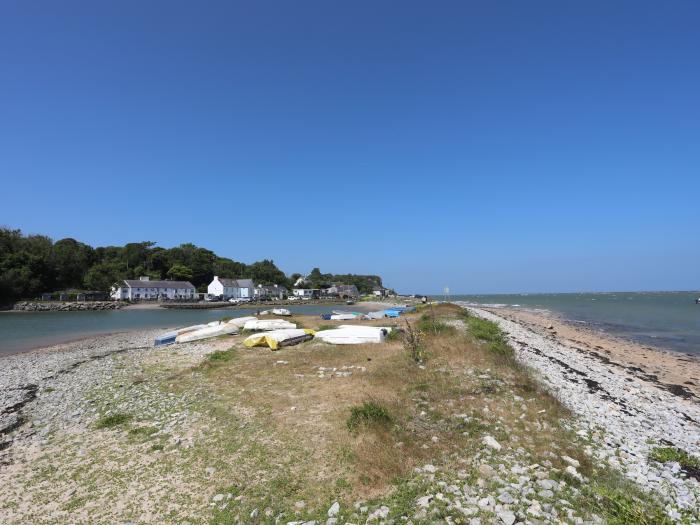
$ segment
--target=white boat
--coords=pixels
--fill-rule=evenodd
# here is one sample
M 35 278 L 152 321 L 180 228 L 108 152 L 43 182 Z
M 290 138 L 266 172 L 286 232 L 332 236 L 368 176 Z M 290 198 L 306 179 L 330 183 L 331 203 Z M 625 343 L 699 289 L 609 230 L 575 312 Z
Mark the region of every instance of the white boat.
M 250 316 L 246 316 L 244 317 L 234 318 L 229 320 L 227 323 L 229 325 L 235 326 L 240 329 L 244 326 L 246 322 L 253 320 L 257 320 L 256 317 Z
M 353 312 L 334 312 L 331 316 L 331 321 L 351 321 L 358 318 L 360 315 Z
M 377 330 L 383 330 L 388 334 L 392 332 L 393 328 L 391 327 L 378 326 L 358 325 L 340 325 L 336 328 L 341 329 L 350 329 L 357 330 L 362 331 L 360 330 L 365 330 L 369 332 L 373 332 Z
M 363 319 L 371 320 L 376 319 L 382 319 L 386 317 L 386 314 L 384 310 L 379 311 L 371 312 L 370 312 L 364 315 Z
M 314 338 L 314 331 L 306 329 L 281 329 L 272 331 L 253 334 L 248 337 L 244 340 L 244 345 L 248 347 L 261 346 L 267 346 L 273 350 L 275 350 L 281 347 L 294 345 Z
M 362 327 L 345 325 L 341 328 L 321 331 L 317 332 L 315 337 L 331 344 L 357 344 L 380 343 L 385 342 L 387 333 L 386 329 L 379 327 Z
M 295 329 L 297 325 L 285 320 L 280 319 L 260 320 L 256 319 L 247 321 L 244 325 L 244 330 L 266 331 L 282 329 Z
M 276 308 L 271 310 L 271 313 L 275 315 L 284 316 L 291 316 L 292 314 L 289 309 L 280 308 Z
M 230 335 L 237 334 L 239 330 L 237 326 L 224 323 L 216 322 L 216 324 L 210 323 L 205 327 L 192 331 L 185 332 L 177 336 L 175 341 L 178 343 L 183 343 L 206 339 L 223 335 Z

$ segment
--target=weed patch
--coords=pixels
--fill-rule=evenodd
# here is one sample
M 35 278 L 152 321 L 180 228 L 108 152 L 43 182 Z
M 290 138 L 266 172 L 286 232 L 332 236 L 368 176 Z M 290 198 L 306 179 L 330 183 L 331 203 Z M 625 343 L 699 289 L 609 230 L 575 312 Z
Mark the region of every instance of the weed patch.
M 122 425 L 128 422 L 132 417 L 131 415 L 123 413 L 118 413 L 110 415 L 101 417 L 95 424 L 95 428 L 99 429 L 112 428 Z
M 700 459 L 690 455 L 685 451 L 681 449 L 673 447 L 654 447 L 650 453 L 649 458 L 660 463 L 673 462 L 679 463 L 682 469 L 700 469 Z
M 386 427 L 392 423 L 392 418 L 386 408 L 376 402 L 370 401 L 366 401 L 360 406 L 355 406 L 350 409 L 350 415 L 347 421 L 347 426 L 349 430 L 355 432 L 361 426 L 381 426 Z
M 235 356 L 235 351 L 232 347 L 231 349 L 224 351 L 216 351 L 208 355 L 208 360 L 211 362 L 228 362 L 232 360 Z

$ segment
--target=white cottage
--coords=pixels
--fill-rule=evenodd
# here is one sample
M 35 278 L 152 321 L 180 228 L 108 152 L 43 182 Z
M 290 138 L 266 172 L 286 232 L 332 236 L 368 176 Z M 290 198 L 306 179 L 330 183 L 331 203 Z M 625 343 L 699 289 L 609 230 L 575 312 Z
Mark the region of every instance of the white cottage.
M 232 299 L 253 299 L 255 285 L 251 279 L 230 279 L 214 276 L 213 280 L 208 286 L 207 291 L 210 296 L 218 297 L 220 296 L 225 300 Z
M 145 276 L 135 280 L 124 280 L 112 287 L 110 295 L 112 299 L 121 300 L 173 300 L 177 299 L 184 300 L 191 300 L 196 298 L 196 289 L 190 282 L 184 281 L 175 281 L 163 280 L 151 281 L 149 277 Z

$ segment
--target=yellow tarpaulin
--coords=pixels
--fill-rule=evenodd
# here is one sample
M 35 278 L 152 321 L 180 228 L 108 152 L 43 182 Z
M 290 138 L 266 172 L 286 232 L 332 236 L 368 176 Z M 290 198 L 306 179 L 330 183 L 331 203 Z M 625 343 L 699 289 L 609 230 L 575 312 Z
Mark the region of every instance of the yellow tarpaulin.
M 315 331 L 308 329 L 284 329 L 268 332 L 257 333 L 247 337 L 244 341 L 245 347 L 264 346 L 269 346 L 273 351 L 282 346 L 287 346 L 296 344 L 302 342 L 311 338 L 315 335 Z

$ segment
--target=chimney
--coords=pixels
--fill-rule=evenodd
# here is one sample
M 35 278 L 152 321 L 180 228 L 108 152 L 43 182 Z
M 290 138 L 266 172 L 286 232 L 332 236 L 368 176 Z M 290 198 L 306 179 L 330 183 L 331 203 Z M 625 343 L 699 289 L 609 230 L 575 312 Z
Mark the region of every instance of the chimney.
M 141 281 L 150 281 L 150 277 L 148 276 L 140 276 L 139 279 Z

